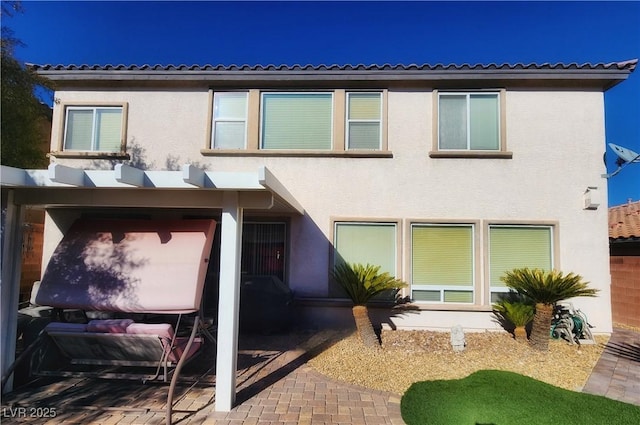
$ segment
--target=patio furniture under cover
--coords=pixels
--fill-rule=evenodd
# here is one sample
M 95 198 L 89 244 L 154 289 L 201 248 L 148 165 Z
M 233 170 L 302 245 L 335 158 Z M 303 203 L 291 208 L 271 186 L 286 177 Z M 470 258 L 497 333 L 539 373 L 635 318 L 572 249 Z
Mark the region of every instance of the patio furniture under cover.
M 82 219 L 75 222 L 65 235 L 53 254 L 44 273 L 36 299 L 37 304 L 56 308 L 139 316 L 156 315 L 176 317 L 175 323 L 142 323 L 129 319 L 103 319 L 82 323 L 51 322 L 45 329 L 45 334 L 49 339 L 49 348 L 54 347 L 74 365 L 107 365 L 117 367 L 156 367 L 156 374 L 116 373 L 90 373 L 94 376 L 110 378 L 132 378 L 150 380 L 161 376 L 165 382 L 171 377 L 167 406 L 167 423 L 171 422 L 173 392 L 180 370 L 184 363 L 195 355 L 204 341 L 196 335 L 200 331 L 213 340 L 209 332 L 203 328 L 199 312 L 216 222 L 211 219 L 156 220 L 118 219 Z M 189 337 L 177 336 L 180 320 L 187 321 L 185 315 L 189 315 L 191 330 Z M 38 370 L 38 374 L 70 376 L 88 373 L 54 370 Z

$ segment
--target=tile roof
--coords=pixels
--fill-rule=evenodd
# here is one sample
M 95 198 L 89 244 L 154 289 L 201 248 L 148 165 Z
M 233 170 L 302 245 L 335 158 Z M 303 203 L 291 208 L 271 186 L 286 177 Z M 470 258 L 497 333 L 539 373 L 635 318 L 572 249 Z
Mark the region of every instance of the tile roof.
M 75 70 L 98 71 L 112 70 L 117 71 L 141 71 L 145 70 L 160 71 L 383 71 L 387 70 L 394 71 L 420 71 L 443 70 L 574 70 L 607 70 L 612 69 L 632 71 L 636 67 L 638 59 L 625 61 L 604 63 L 585 63 L 581 64 L 575 63 L 521 63 L 509 64 L 505 63 L 475 64 L 437 64 L 433 65 L 427 64 L 385 64 L 381 65 L 373 64 L 346 64 L 342 65 L 334 64 L 328 65 L 324 64 L 316 65 L 307 64 L 303 65 L 298 64 L 290 65 L 283 64 L 279 65 L 270 64 L 266 65 L 238 65 L 234 64 L 228 65 L 187 65 L 183 64 L 153 65 L 148 64 L 140 65 L 109 64 L 103 65 L 73 64 L 65 65 L 44 64 L 46 65 L 28 64 L 30 68 L 37 71 L 58 70 Z
M 569 87 L 587 89 L 591 88 L 607 90 L 626 79 L 636 68 L 638 59 L 626 61 L 593 63 L 544 63 L 434 64 L 369 64 L 273 65 L 235 65 L 174 65 L 142 65 L 106 64 L 100 65 L 76 64 L 26 64 L 29 69 L 57 83 L 59 88 L 100 86 L 107 82 L 111 87 L 128 85 L 198 87 L 287 87 L 298 87 L 313 85 L 318 88 L 332 87 L 346 83 L 354 87 L 416 87 L 469 88 L 469 81 L 481 86 L 520 87 Z
M 640 238 L 640 201 L 632 202 L 630 201 L 626 204 L 609 208 L 609 235 L 610 239 L 621 239 Z

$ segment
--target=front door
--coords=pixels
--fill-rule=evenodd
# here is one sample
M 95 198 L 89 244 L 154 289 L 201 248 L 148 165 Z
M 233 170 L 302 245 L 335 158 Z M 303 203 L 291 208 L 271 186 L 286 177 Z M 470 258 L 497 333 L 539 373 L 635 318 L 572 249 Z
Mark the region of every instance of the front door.
M 242 266 L 241 271 L 243 276 L 250 275 L 272 275 L 278 277 L 281 281 L 285 282 L 285 267 L 286 263 L 285 258 L 286 224 L 282 222 L 245 222 L 243 229 L 242 262 Z

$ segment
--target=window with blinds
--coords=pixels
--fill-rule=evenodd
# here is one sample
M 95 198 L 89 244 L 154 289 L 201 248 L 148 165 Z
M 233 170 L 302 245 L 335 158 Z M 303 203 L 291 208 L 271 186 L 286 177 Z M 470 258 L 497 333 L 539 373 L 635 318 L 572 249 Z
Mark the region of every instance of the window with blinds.
M 380 272 L 387 272 L 396 277 L 396 258 L 396 223 L 363 223 L 341 222 L 335 224 L 335 232 L 334 241 L 335 253 L 334 264 L 339 264 L 343 262 L 369 264 L 381 267 Z
M 411 240 L 412 298 L 417 302 L 474 303 L 474 273 L 475 265 L 473 242 L 474 236 L 474 225 L 467 225 L 413 224 L 411 231 Z
M 123 137 L 123 107 L 66 107 L 65 130 L 63 146 L 65 151 L 121 152 L 123 145 L 122 141 Z
M 500 116 L 499 93 L 440 93 L 438 99 L 438 150 L 464 150 L 493 151 L 500 150 Z
M 214 96 L 212 140 L 211 147 L 214 149 L 244 149 L 246 144 L 247 96 L 247 92 L 215 92 Z
M 547 271 L 553 269 L 553 238 L 551 226 L 519 226 L 493 225 L 489 228 L 489 265 L 491 297 L 494 303 L 501 292 L 507 292 L 507 288 L 500 278 L 505 272 L 517 268 L 539 268 Z
M 382 100 L 381 93 L 368 93 L 352 92 L 347 94 L 347 133 L 346 137 L 347 143 L 347 149 L 358 149 L 377 150 L 381 149 L 381 132 Z
M 333 120 L 333 93 L 309 93 L 262 93 L 261 116 L 261 149 L 288 150 L 298 150 L 302 149 L 311 150 L 332 150 Z

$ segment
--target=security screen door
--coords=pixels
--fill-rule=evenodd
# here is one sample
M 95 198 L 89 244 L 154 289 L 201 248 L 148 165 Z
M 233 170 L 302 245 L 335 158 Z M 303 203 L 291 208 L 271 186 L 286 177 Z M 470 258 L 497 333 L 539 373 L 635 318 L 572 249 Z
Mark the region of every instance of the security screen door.
M 242 262 L 242 275 L 270 275 L 277 276 L 281 281 L 285 282 L 286 228 L 286 224 L 281 222 L 245 222 L 243 229 Z

